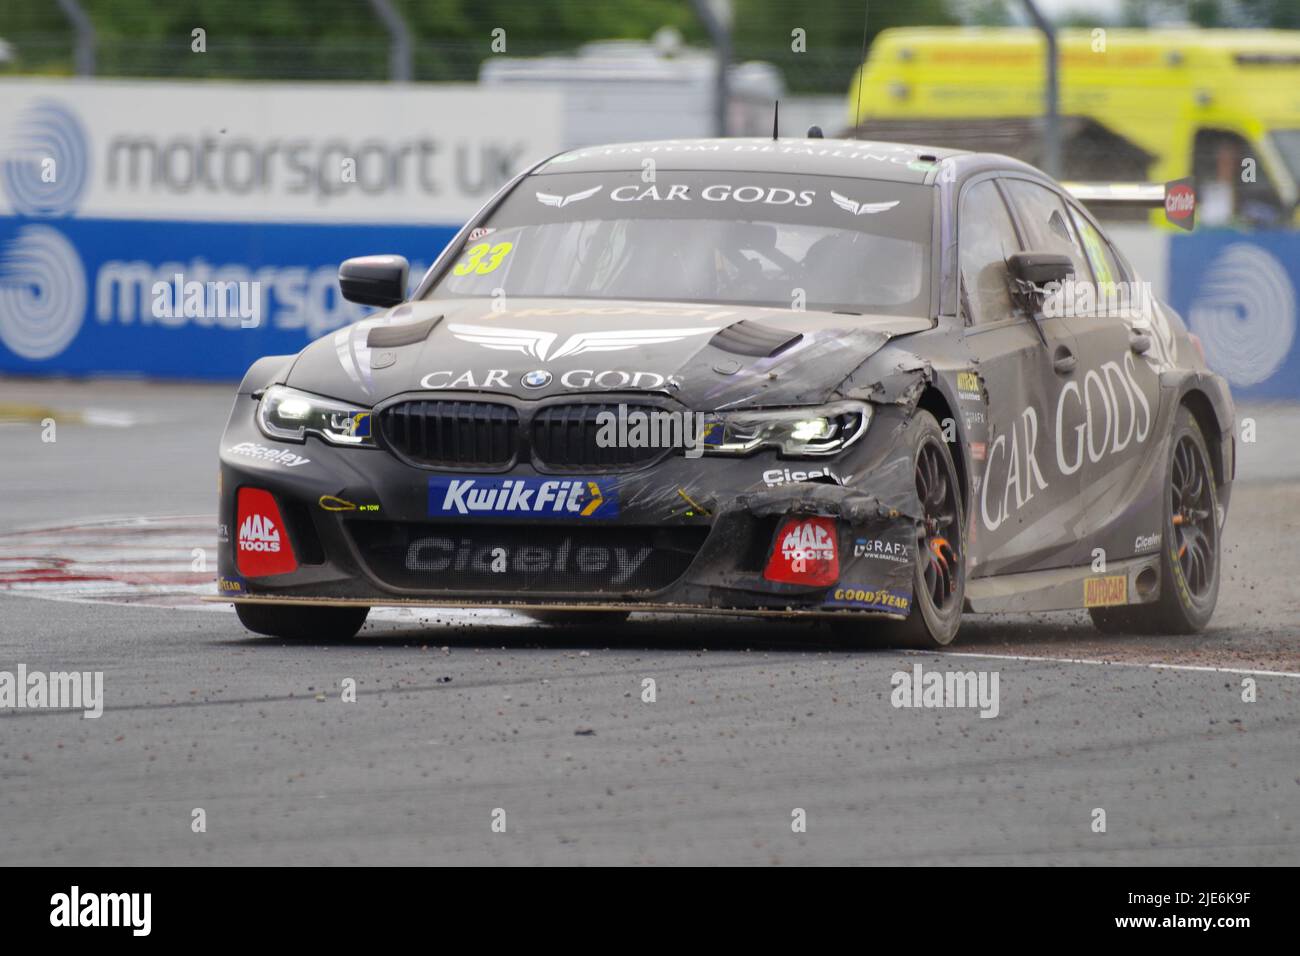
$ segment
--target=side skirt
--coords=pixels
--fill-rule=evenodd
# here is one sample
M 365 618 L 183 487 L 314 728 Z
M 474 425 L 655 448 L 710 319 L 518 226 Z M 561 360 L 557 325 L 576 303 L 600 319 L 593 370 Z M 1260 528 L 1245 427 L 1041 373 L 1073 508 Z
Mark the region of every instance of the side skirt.
M 977 613 L 1002 612 L 1033 612 L 1150 603 L 1159 597 L 1160 573 L 1160 554 L 1154 553 L 1109 564 L 1105 573 L 1094 572 L 1089 566 L 1020 573 L 968 580 L 965 595 L 965 610 Z

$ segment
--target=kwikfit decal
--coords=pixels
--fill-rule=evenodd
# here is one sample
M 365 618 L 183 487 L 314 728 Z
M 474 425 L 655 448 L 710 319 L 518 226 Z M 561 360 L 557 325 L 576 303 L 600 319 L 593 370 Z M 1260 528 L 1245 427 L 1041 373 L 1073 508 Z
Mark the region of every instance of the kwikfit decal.
M 493 478 L 481 477 L 463 478 L 437 477 L 430 479 L 428 506 L 430 516 L 461 516 L 472 515 L 527 518 L 556 518 L 570 520 L 616 517 L 620 511 L 616 484 L 607 478 Z

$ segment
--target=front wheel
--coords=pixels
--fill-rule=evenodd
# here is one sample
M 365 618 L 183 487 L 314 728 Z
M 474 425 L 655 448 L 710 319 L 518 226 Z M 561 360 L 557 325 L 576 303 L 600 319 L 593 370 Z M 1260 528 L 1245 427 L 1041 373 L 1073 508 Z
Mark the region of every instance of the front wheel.
M 918 409 L 913 425 L 918 430 L 913 453 L 914 481 L 921 514 L 916 536 L 912 608 L 906 621 L 888 624 L 886 630 L 891 644 L 924 650 L 949 645 L 957 634 L 963 609 L 966 565 L 964 542 L 964 517 L 960 485 L 949 447 L 937 422 L 931 414 Z
M 325 642 L 346 641 L 354 637 L 361 628 L 368 614 L 369 607 L 347 607 L 250 603 L 235 603 L 236 612 L 241 623 L 249 630 L 259 634 L 302 641 L 316 640 Z

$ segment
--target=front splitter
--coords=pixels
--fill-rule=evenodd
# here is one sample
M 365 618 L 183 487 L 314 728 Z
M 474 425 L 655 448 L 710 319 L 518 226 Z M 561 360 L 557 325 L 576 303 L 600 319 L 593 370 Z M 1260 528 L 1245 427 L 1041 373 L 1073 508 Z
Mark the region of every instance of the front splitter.
M 853 610 L 736 609 L 677 604 L 611 603 L 528 603 L 501 601 L 471 601 L 442 598 L 416 599 L 394 599 L 388 596 L 378 600 L 351 598 L 325 598 L 209 595 L 201 598 L 204 603 L 235 604 L 267 604 L 287 606 L 336 607 L 426 607 L 468 609 L 500 609 L 517 612 L 538 611 L 588 612 L 615 611 L 668 614 L 700 614 L 704 615 L 779 618 L 783 619 L 800 618 L 872 620 L 899 620 L 898 616 L 880 612 Z

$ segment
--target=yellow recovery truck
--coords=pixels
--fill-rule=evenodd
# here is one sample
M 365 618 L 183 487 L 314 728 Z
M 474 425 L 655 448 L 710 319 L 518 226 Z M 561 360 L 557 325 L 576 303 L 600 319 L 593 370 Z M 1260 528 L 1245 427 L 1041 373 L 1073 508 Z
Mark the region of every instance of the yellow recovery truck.
M 1244 224 L 1279 227 L 1296 223 L 1300 188 L 1300 31 L 1099 28 L 1059 30 L 1059 115 L 1095 123 L 1153 157 L 1144 179 L 1160 182 L 1193 177 L 1198 199 L 1197 221 L 1209 225 Z M 850 126 L 903 122 L 946 124 L 967 119 L 973 127 L 997 119 L 1024 121 L 1043 116 L 1045 86 L 1044 37 L 1031 28 L 901 28 L 882 31 L 848 90 Z

